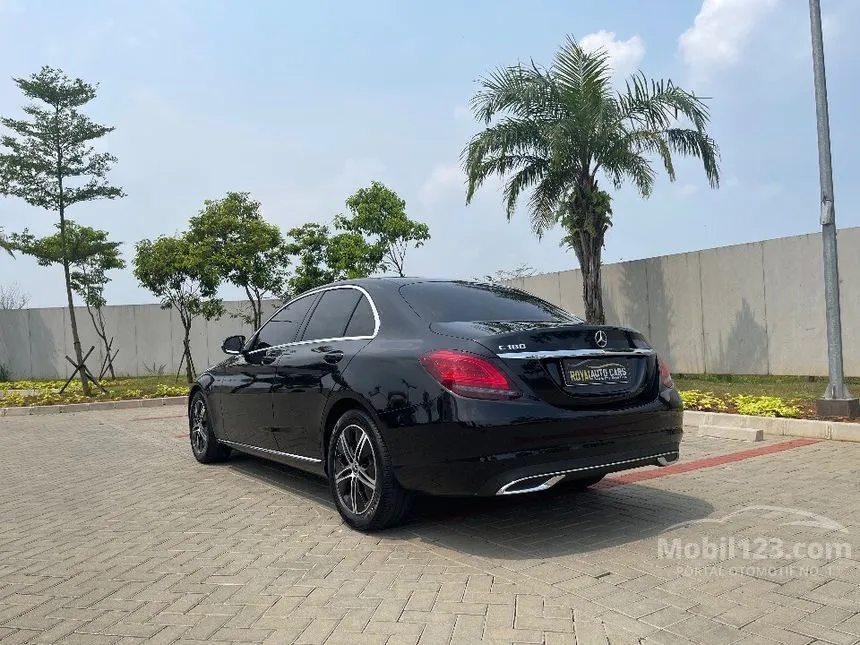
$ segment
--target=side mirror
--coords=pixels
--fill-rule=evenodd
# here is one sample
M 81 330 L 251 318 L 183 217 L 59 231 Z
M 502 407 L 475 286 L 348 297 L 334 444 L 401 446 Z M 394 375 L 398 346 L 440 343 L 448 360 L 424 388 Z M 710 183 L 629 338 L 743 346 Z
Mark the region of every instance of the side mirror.
M 226 338 L 222 344 L 222 350 L 225 354 L 236 355 L 241 353 L 246 341 L 245 336 L 241 335 L 234 335 Z

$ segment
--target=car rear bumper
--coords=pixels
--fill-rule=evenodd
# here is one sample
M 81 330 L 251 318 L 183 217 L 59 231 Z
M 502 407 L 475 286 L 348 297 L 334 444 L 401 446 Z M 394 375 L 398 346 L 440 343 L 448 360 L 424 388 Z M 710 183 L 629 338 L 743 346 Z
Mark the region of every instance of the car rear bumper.
M 388 429 L 385 435 L 398 481 L 406 489 L 437 495 L 468 496 L 486 496 L 522 493 L 545 489 L 566 478 L 580 478 L 677 460 L 683 431 L 682 410 L 655 404 L 625 411 L 560 414 L 556 417 L 537 420 L 532 417 L 515 417 L 500 423 L 455 422 L 408 425 Z

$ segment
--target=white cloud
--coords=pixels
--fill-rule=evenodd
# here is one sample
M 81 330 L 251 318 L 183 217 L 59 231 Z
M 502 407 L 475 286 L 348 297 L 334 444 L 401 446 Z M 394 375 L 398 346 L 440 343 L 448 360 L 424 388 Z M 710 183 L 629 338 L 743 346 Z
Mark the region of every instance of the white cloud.
M 717 71 L 733 66 L 740 61 L 744 47 L 766 15 L 775 9 L 781 0 L 703 0 L 701 8 L 695 19 L 694 24 L 679 37 L 679 50 L 684 61 L 693 76 L 707 76 Z
M 437 164 L 433 169 L 418 191 L 419 199 L 426 205 L 432 205 L 459 193 L 461 198 L 465 200 L 465 185 L 466 179 L 465 174 L 458 165 Z
M 636 70 L 644 57 L 645 51 L 644 41 L 637 34 L 626 40 L 620 40 L 616 37 L 616 33 L 601 30 L 594 33 L 588 34 L 580 39 L 579 44 L 584 50 L 591 51 L 602 49 L 607 53 L 616 77 L 624 76 Z

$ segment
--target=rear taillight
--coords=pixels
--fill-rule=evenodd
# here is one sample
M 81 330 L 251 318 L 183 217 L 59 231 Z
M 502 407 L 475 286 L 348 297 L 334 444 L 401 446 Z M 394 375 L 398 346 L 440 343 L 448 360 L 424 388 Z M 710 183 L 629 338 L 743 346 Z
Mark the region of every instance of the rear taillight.
M 419 359 L 423 367 L 448 390 L 464 397 L 495 400 L 512 399 L 520 396 L 520 392 L 509 380 L 502 371 L 488 360 L 479 356 L 453 350 L 436 350 L 423 355 Z
M 668 364 L 661 356 L 657 356 L 657 360 L 661 385 L 663 389 L 670 389 L 674 387 L 674 383 L 671 374 Z

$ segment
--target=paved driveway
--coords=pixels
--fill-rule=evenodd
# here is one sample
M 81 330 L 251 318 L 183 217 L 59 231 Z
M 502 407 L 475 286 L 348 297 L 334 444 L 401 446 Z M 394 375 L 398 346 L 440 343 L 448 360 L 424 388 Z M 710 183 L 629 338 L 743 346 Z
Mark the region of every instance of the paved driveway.
M 422 501 L 406 527 L 371 536 L 350 531 L 339 521 L 323 482 L 252 458 L 238 456 L 222 466 L 197 465 L 188 447 L 179 407 L 0 418 L 0 643 L 186 643 L 224 641 L 250 643 L 541 643 L 853 643 L 860 640 L 860 446 L 833 442 L 747 444 L 693 437 L 683 442 L 684 467 L 635 471 L 580 495 L 565 491 L 500 500 Z

